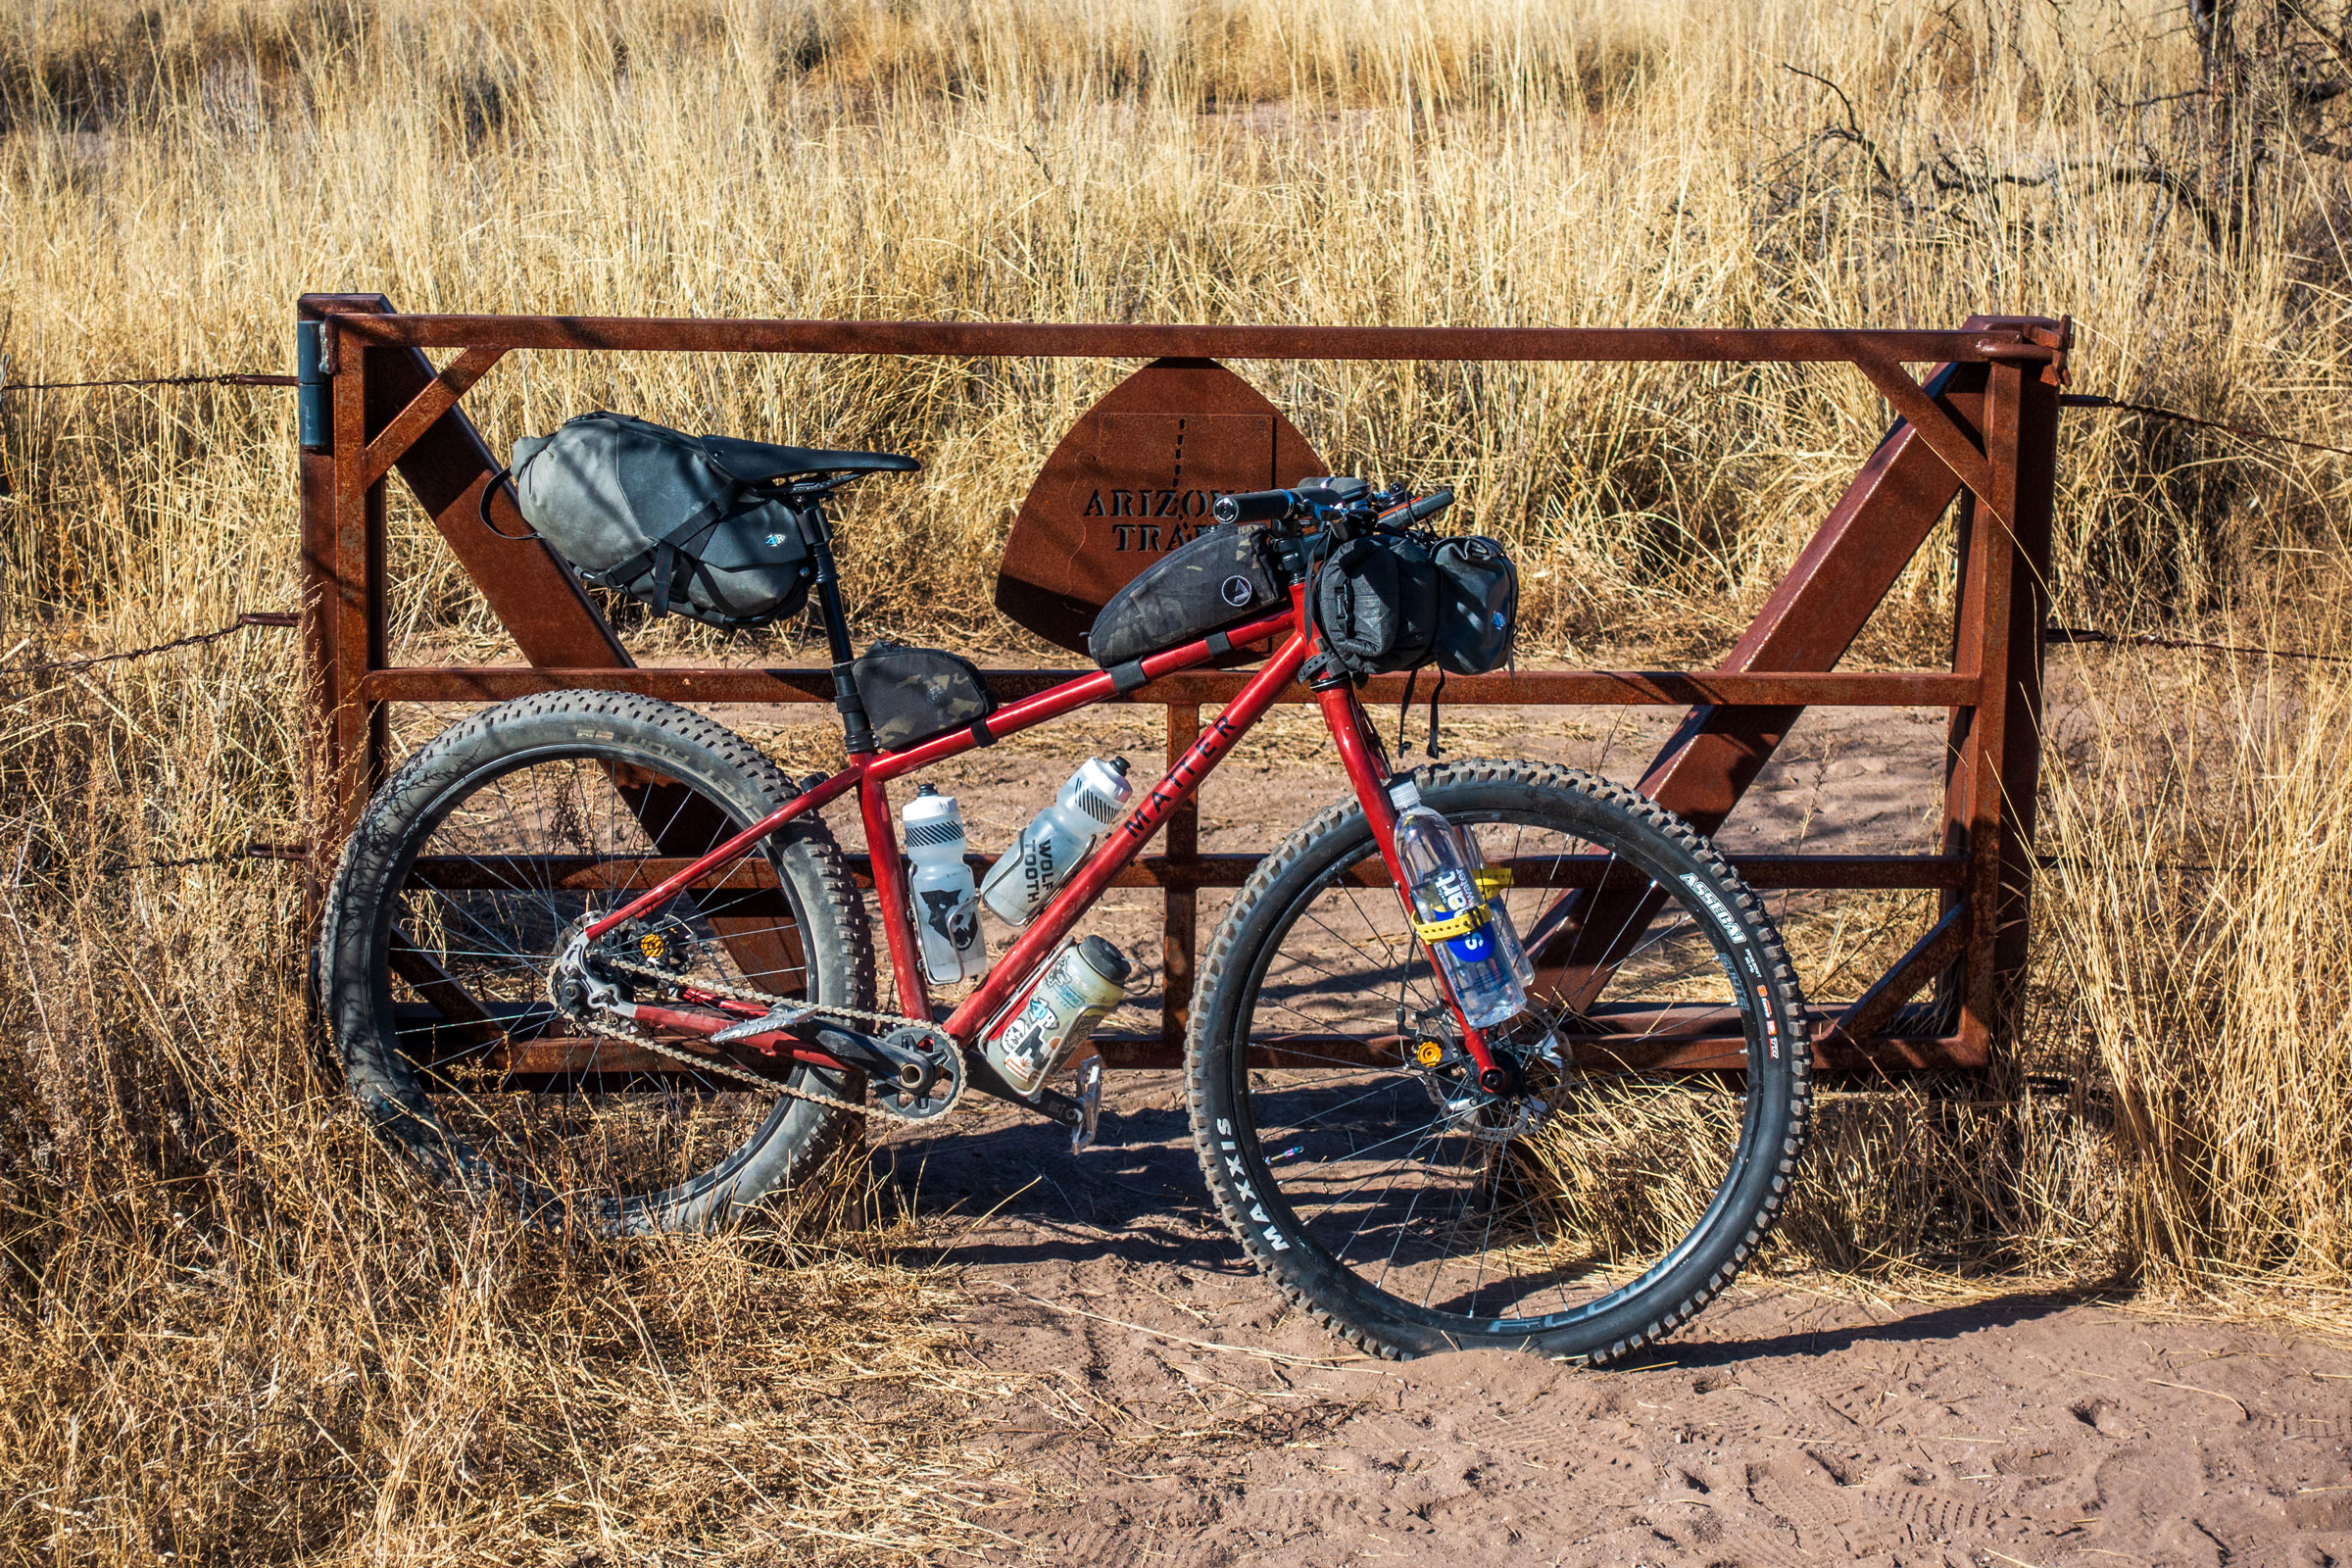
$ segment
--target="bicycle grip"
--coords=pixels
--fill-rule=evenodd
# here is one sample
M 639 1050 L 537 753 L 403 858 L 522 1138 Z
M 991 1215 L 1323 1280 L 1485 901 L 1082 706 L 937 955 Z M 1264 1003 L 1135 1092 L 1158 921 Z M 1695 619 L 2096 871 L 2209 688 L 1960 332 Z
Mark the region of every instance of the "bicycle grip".
M 1443 488 L 1413 502 L 1406 510 L 1408 520 L 1419 521 L 1435 515 L 1451 505 L 1455 498 L 1454 492 L 1448 488 Z
M 1211 507 L 1212 517 L 1219 523 L 1273 521 L 1286 520 L 1292 515 L 1297 504 L 1297 496 L 1290 490 L 1231 493 L 1217 497 Z

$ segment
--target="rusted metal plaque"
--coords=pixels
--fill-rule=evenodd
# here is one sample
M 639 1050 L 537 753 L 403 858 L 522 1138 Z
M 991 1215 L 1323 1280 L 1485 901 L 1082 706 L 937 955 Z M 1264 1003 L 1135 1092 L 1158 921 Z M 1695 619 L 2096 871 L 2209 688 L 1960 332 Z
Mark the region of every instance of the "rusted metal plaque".
M 1210 360 L 1162 358 L 1131 374 L 1079 418 L 1043 467 L 1014 521 L 994 595 L 998 608 L 1021 625 L 1065 648 L 1084 652 L 1086 632 L 1102 605 L 1137 573 L 1210 525 L 1209 508 L 1219 493 L 1271 488 L 1324 471 L 1321 458 L 1272 404 L 1236 374 Z

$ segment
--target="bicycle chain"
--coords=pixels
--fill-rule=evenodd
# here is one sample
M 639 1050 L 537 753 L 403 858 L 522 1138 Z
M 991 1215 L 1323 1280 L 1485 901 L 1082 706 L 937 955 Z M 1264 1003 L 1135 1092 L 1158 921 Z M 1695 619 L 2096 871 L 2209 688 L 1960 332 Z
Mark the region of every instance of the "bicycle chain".
M 633 1044 L 673 1059 L 778 1094 L 866 1117 L 874 1113 L 870 1106 L 802 1089 L 659 1042 L 648 1034 L 609 1024 L 593 1017 L 580 1020 L 590 1031 Z M 806 1008 L 808 1012 L 895 1028 L 913 1027 L 936 1031 L 936 1025 L 900 1015 L 807 1002 L 699 978 L 692 982 L 693 989 L 719 997 L 771 1008 L 782 1007 Z M 600 960 L 612 968 L 673 987 L 682 983 L 681 977 L 669 971 L 608 956 Z
M 590 1032 L 618 1040 L 707 1071 L 773 1093 L 864 1117 L 873 1114 L 869 1106 L 800 1088 L 662 1043 L 648 1034 L 611 1024 L 591 1016 L 574 1020 Z
M 892 1013 L 876 1012 L 785 997 L 704 979 L 687 980 L 673 972 L 607 955 L 598 960 L 612 968 L 673 987 L 684 985 L 712 996 L 757 1004 L 769 1008 L 794 1007 L 840 1018 L 896 1028 L 937 1028 L 931 1021 Z

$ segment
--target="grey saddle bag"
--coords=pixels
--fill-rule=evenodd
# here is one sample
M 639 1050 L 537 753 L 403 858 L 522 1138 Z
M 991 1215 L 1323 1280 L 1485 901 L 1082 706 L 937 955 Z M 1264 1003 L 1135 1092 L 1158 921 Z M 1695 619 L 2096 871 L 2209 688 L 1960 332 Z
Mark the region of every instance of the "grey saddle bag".
M 730 629 L 760 626 L 801 611 L 814 571 L 808 533 L 823 525 L 815 509 L 799 510 L 757 481 L 770 476 L 729 468 L 724 444 L 625 415 L 598 411 L 571 418 L 552 434 L 515 442 L 511 465 L 517 504 L 526 522 L 590 583 L 630 595 L 660 613 L 675 613 Z

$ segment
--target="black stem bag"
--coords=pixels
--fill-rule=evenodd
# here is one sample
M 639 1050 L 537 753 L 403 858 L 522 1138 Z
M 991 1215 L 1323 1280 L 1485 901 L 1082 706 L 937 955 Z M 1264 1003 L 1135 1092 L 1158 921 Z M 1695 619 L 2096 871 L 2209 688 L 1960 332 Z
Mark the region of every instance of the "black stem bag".
M 1499 542 L 1484 536 L 1437 539 L 1418 533 L 1385 531 L 1353 537 L 1335 550 L 1316 572 L 1312 602 L 1323 643 L 1342 667 L 1358 675 L 1418 669 L 1433 663 L 1446 673 L 1478 674 L 1494 670 L 1509 659 L 1516 626 L 1517 581 L 1515 568 Z

